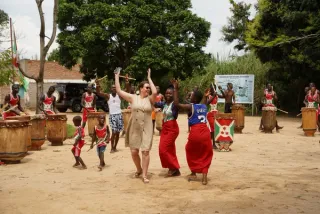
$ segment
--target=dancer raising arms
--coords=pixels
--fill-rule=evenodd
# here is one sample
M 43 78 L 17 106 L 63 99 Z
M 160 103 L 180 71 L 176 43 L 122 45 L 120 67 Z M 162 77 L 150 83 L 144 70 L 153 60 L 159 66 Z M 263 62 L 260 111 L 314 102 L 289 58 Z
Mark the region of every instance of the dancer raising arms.
M 82 127 L 85 127 L 86 125 L 88 114 L 88 112 L 95 111 L 96 103 L 96 95 L 91 91 L 93 91 L 93 87 L 90 83 L 87 88 L 87 92 L 83 93 L 81 101 L 81 105 L 83 108 L 83 116 L 82 121 L 83 119 Z
M 139 95 L 131 94 L 124 91 L 120 89 L 119 74 L 121 72 L 115 72 L 115 82 L 116 90 L 119 96 L 120 96 L 131 104 L 131 116 L 130 120 L 128 124 L 127 132 L 125 138 L 125 143 L 126 147 L 130 147 L 131 151 L 132 158 L 137 170 L 134 177 L 138 177 L 142 174 L 144 184 L 149 182 L 147 175 L 150 160 L 149 151 L 151 150 L 153 134 L 153 129 L 151 113 L 152 113 L 152 107 L 156 99 L 157 91 L 152 81 L 151 76 L 151 71 L 152 70 L 148 69 L 148 81 L 144 81 L 139 84 Z M 141 161 L 139 153 L 140 149 L 142 152 L 142 167 L 141 165 Z M 151 88 L 152 93 L 149 97 Z
M 177 80 L 172 80 L 172 84 L 174 85 L 174 105 L 178 107 L 178 109 L 183 109 L 188 111 L 189 118 L 190 132 L 188 137 L 188 141 L 186 145 L 186 155 L 188 164 L 191 171 L 190 179 L 194 179 L 196 177 L 196 173 L 202 173 L 202 184 L 205 185 L 207 184 L 207 176 L 208 170 L 211 164 L 213 153 L 211 141 L 210 132 L 206 124 L 207 108 L 205 104 L 200 104 L 203 98 L 202 94 L 199 90 L 194 92 L 191 97 L 191 104 L 179 104 L 178 90 L 179 86 Z
M 176 120 L 178 116 L 178 109 L 173 103 L 173 90 L 174 92 L 173 86 L 167 88 L 165 95 L 165 102 L 156 102 L 155 107 L 163 109 L 163 122 L 162 129 L 160 137 L 159 150 L 159 154 L 161 162 L 163 168 L 168 168 L 169 170 L 167 176 L 180 176 L 180 172 L 179 169 L 180 167 L 176 153 L 175 141 L 179 134 L 179 127 Z

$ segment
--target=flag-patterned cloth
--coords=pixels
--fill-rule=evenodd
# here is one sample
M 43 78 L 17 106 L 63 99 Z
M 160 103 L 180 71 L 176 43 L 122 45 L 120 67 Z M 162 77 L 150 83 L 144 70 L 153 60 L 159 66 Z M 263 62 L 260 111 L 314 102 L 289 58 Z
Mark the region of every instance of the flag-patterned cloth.
M 222 118 L 218 118 L 220 119 L 215 119 L 215 141 L 218 142 L 233 142 L 234 136 L 234 119 L 228 118 L 229 119 Z

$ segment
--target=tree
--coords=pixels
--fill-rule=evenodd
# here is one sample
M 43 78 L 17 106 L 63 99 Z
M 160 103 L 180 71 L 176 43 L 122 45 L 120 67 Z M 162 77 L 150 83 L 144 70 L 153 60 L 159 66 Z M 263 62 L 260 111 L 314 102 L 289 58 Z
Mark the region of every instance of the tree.
M 237 40 L 237 44 L 233 47 L 239 51 L 243 50 L 247 50 L 247 45 L 245 39 L 245 33 L 247 29 L 247 26 L 250 21 L 249 18 L 250 14 L 251 4 L 247 4 L 243 2 L 236 3 L 234 0 L 229 0 L 229 1 L 232 6 L 230 9 L 232 13 L 232 16 L 228 18 L 228 24 L 224 26 L 223 27 L 221 31 L 223 35 L 222 40 L 226 42 L 231 43 Z
M 248 31 L 246 35 L 246 40 L 250 47 L 255 52 L 262 62 L 271 62 L 273 67 L 268 73 L 269 78 L 280 91 L 278 93 L 281 100 L 282 97 L 282 105 L 289 109 L 294 109 L 298 110 L 304 94 L 303 90 L 309 81 L 320 83 L 320 14 L 320 2 L 316 0 L 299 0 L 295 1 L 289 0 L 281 1 L 265 0 L 258 1 L 257 14 L 253 22 L 249 24 Z M 297 99 L 297 103 L 291 101 Z
M 5 38 L 4 31 L 5 30 L 8 28 L 9 19 L 8 14 L 4 12 L 4 11 L 0 9 L 0 45 L 3 41 L 4 36 Z
M 48 61 L 59 61 L 59 48 L 54 49 L 51 53 L 50 53 L 48 57 Z
M 14 72 L 12 65 L 11 51 L 10 50 L 6 50 L 1 52 L 0 53 L 0 86 L 6 85 L 10 84 L 10 80 L 13 76 Z
M 85 74 L 86 80 L 105 75 L 113 76 L 113 70 L 117 67 L 122 67 L 126 73 L 134 76 L 138 80 L 142 80 L 148 67 L 151 67 L 153 71 L 152 75 L 158 84 L 160 79 L 166 83 L 168 79 L 177 76 L 184 78 L 195 72 L 200 72 L 211 58 L 202 49 L 206 44 L 210 34 L 210 23 L 190 12 L 191 4 L 190 0 L 144 0 L 126 1 L 104 0 L 78 1 L 65 0 L 60 5 L 59 9 L 58 22 L 61 32 L 58 36 L 58 42 L 60 46 L 60 63 L 69 68 L 77 63 L 78 59 L 82 59 L 81 72 Z
M 27 77 L 36 81 L 37 89 L 37 99 L 36 106 L 38 106 L 38 103 L 41 95 L 43 95 L 43 86 L 44 70 L 44 66 L 46 61 L 46 57 L 49 49 L 54 41 L 56 36 L 57 22 L 57 17 L 59 0 L 54 0 L 53 15 L 53 27 L 51 36 L 48 42 L 45 46 L 45 37 L 47 37 L 45 34 L 45 25 L 44 14 L 42 8 L 42 4 L 44 0 L 35 0 L 37 5 L 40 18 L 40 25 L 41 23 L 40 30 L 40 62 L 39 75 L 37 76 L 30 75 L 24 71 L 20 64 L 19 65 L 19 69 L 22 74 Z M 39 113 L 40 110 L 37 108 L 35 113 Z

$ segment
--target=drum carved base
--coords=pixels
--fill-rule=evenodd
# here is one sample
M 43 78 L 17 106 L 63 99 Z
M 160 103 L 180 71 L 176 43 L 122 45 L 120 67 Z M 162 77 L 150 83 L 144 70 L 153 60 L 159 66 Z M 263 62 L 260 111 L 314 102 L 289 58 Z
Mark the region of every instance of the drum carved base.
M 304 130 L 303 129 L 305 136 L 310 137 L 314 137 L 316 130 L 314 129 L 310 129 L 312 130 Z
M 218 151 L 221 152 L 229 152 L 233 150 L 229 147 L 234 143 L 232 142 L 216 142 L 218 146 Z
M 37 140 L 32 140 L 31 149 L 31 151 L 37 151 L 41 150 L 41 146 L 44 144 L 45 140 L 46 139 L 41 139 Z
M 51 142 L 51 146 L 62 146 L 63 145 L 63 141 L 61 140 L 54 141 L 50 140 L 52 141 L 48 140 Z
M 236 127 L 235 125 L 234 131 L 235 133 L 242 134 L 242 130 L 244 129 L 244 126 L 240 127 Z

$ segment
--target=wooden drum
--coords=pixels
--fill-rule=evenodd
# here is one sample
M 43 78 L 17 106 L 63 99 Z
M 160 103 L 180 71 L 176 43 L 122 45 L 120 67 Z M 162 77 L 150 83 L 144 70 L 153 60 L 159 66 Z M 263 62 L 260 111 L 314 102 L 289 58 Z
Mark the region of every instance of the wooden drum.
M 230 113 L 217 113 L 215 117 L 215 134 L 214 132 L 215 141 L 218 145 L 218 151 L 224 152 L 228 152 L 232 150 L 231 149 L 230 147 L 233 143 L 234 139 L 234 129 L 235 119 L 234 114 Z
M 64 114 L 55 114 L 53 115 L 48 115 L 47 117 L 46 126 L 47 136 L 47 140 L 52 143 L 50 144 L 53 146 L 58 146 L 63 145 L 63 141 L 66 140 L 67 136 L 67 116 Z
M 272 133 L 273 130 L 276 126 L 276 116 L 277 108 L 275 107 L 271 107 L 271 106 L 269 107 L 263 107 L 262 110 L 262 119 L 263 131 L 266 133 Z
M 235 118 L 235 125 L 234 129 L 235 133 L 239 133 L 242 134 L 242 130 L 244 129 L 245 121 L 245 107 L 242 105 L 238 104 L 234 104 L 232 107 L 232 114 L 234 114 Z
M 87 120 L 89 136 L 92 137 L 93 137 L 94 131 L 94 127 L 99 124 L 98 119 L 102 114 L 105 118 L 106 114 L 103 112 L 88 112 L 88 118 L 87 116 L 88 120 Z
M 8 120 L 14 120 L 26 122 L 30 122 L 31 118 L 31 117 L 27 115 L 22 115 L 24 116 L 10 116 L 5 119 Z M 30 151 L 31 149 L 31 126 L 28 126 L 27 144 L 27 150 Z
M 129 109 L 123 109 L 122 111 L 122 115 L 124 123 L 124 128 L 125 132 L 128 126 L 128 123 L 130 119 L 131 115 L 131 110 Z
M 156 112 L 156 129 L 160 132 L 161 132 L 163 123 L 163 113 L 161 110 L 160 112 Z
M 31 140 L 31 150 L 35 151 L 36 150 L 41 150 L 41 146 L 44 144 L 45 140 L 45 132 L 46 120 L 46 116 L 43 114 L 37 114 L 31 118 Z
M 306 107 L 301 109 L 302 113 L 302 120 L 303 130 L 306 136 L 314 136 L 315 133 L 317 128 L 317 113 L 316 109 L 312 107 L 313 108 L 311 108 Z
M 28 138 L 29 132 L 30 122 L 26 121 L 8 120 L 4 120 L 6 121 L 0 121 L 0 160 L 9 163 L 16 163 L 23 159 L 27 154 L 27 148 Z

